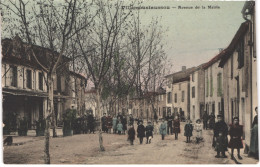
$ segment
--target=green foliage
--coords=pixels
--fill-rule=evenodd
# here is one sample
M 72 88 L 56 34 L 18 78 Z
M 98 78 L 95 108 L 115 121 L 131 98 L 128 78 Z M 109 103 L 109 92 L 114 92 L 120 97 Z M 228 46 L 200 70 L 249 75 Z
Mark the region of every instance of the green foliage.
M 63 115 L 63 129 L 72 129 L 72 125 L 76 118 L 76 116 L 77 110 L 73 109 L 67 109 Z

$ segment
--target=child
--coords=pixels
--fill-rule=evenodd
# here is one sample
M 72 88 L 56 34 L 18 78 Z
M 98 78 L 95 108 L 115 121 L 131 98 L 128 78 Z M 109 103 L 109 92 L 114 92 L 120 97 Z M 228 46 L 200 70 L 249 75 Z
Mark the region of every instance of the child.
M 200 140 L 202 140 L 202 134 L 203 124 L 202 126 L 201 121 L 199 118 L 197 121 L 196 119 L 196 123 L 194 127 L 194 128 L 196 131 L 196 143 L 199 143 Z
M 134 125 L 130 125 L 130 127 L 128 131 L 128 139 L 130 140 L 130 144 L 133 145 L 133 142 L 135 138 L 135 130 L 133 126 Z
M 151 125 L 151 121 L 148 121 L 148 125 L 146 127 L 146 136 L 147 140 L 146 144 L 148 144 L 148 140 L 150 145 L 151 141 L 151 140 L 153 136 L 153 126 Z
M 216 142 L 215 151 L 217 151 L 217 155 L 214 157 L 219 158 L 220 158 L 220 151 L 224 156 L 223 152 L 227 151 L 227 146 L 225 137 L 223 136 L 223 132 L 221 131 L 220 130 L 219 135 L 220 136 L 216 137 Z
M 180 133 L 180 123 L 179 118 L 180 117 L 176 116 L 173 122 L 173 131 L 175 134 L 175 140 L 179 139 L 178 138 L 178 133 Z
M 237 153 L 238 159 L 240 159 L 241 161 L 242 157 L 240 155 L 240 149 L 243 148 L 242 138 L 243 134 L 243 126 L 241 125 L 239 125 L 239 119 L 238 117 L 234 117 L 233 122 L 234 123 L 230 125 L 229 136 L 230 134 L 230 141 L 228 145 L 229 148 L 231 148 L 231 158 L 233 161 L 234 157 L 234 149 L 237 149 Z
M 143 139 L 145 136 L 145 128 L 142 121 L 140 121 L 138 126 L 137 129 L 137 134 L 138 132 L 137 137 L 139 138 L 140 142 L 141 145 L 143 141 Z
M 167 124 L 163 118 L 163 121 L 160 126 L 160 131 L 159 129 L 161 136 L 162 134 L 162 140 L 164 140 L 164 138 L 167 132 Z
M 121 135 L 121 133 L 123 130 L 123 126 L 121 122 L 121 121 L 120 119 L 117 125 L 117 130 L 119 135 Z
M 190 143 L 190 138 L 192 135 L 193 127 L 190 120 L 187 120 L 187 122 L 184 128 L 185 134 L 184 132 L 184 136 L 186 136 L 186 143 Z

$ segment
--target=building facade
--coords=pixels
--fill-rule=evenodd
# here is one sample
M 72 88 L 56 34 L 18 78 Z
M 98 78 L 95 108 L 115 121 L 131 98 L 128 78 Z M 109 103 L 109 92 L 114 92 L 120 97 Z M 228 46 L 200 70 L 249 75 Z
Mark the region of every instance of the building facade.
M 194 121 L 198 119 L 201 119 L 204 112 L 205 98 L 205 73 L 203 68 L 201 67 L 204 65 L 199 65 L 194 72 L 190 74 L 190 92 L 190 113 L 191 111 L 190 118 L 193 122 Z

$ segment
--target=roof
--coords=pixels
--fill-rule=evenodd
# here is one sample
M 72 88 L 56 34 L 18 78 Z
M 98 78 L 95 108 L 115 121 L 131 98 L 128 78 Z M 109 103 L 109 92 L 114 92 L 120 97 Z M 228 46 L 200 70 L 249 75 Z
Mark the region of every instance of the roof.
M 247 22 L 242 23 L 239 28 L 231 42 L 228 47 L 224 50 L 226 52 L 221 56 L 221 60 L 219 64 L 219 67 L 223 67 L 224 65 L 231 56 L 235 50 L 237 45 L 241 40 L 242 37 L 244 37 L 249 27 L 249 21 L 245 21 Z
M 86 80 L 88 79 L 84 76 L 82 74 L 71 71 L 70 70 L 70 75 L 73 75 L 79 78 L 83 78 L 82 79 Z
M 203 65 L 203 68 L 206 69 L 221 59 L 224 54 L 225 56 L 226 50 L 225 49 L 223 50 L 209 61 Z
M 172 84 L 181 82 L 188 81 L 190 80 L 190 76 L 186 76 L 188 77 L 181 78 L 177 80 L 173 81 L 173 83 Z
M 41 67 L 34 58 L 33 56 L 29 56 L 30 54 L 29 48 L 29 44 L 22 41 L 22 39 L 18 36 L 16 36 L 12 39 L 7 38 L 2 40 L 2 58 L 3 62 L 13 63 L 14 64 L 27 66 L 36 68 L 37 69 L 42 69 Z M 32 46 L 35 51 L 37 57 L 40 62 L 46 67 L 50 64 L 49 62 L 53 61 L 53 56 L 49 56 L 52 55 L 57 56 L 59 53 L 48 48 L 46 48 L 36 45 Z M 64 56 L 62 58 L 62 63 L 67 62 L 71 61 L 68 57 Z
M 20 89 L 3 88 L 2 88 L 3 95 L 5 94 L 25 96 L 41 97 L 48 97 L 48 96 L 47 92 L 31 91 Z

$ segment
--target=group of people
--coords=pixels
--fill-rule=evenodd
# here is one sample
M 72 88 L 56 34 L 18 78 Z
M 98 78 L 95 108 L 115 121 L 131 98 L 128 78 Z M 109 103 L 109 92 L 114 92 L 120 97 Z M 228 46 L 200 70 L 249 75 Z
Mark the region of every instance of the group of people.
M 214 113 L 210 113 L 212 114 L 208 115 L 207 111 L 205 111 L 202 117 L 203 121 L 203 129 L 207 130 L 208 129 L 213 129 L 214 128 L 215 120 L 216 117 L 215 117 Z
M 101 117 L 102 131 L 108 133 L 112 133 L 112 129 L 113 130 L 113 134 L 125 134 L 125 133 L 127 130 L 127 120 L 126 116 L 121 114 L 122 113 L 118 113 L 118 116 L 114 115 L 113 117 L 113 119 L 109 113 L 107 117 L 105 112 L 102 118 Z M 130 114 L 129 118 L 129 122 L 128 126 L 133 125 L 134 121 L 132 114 Z

